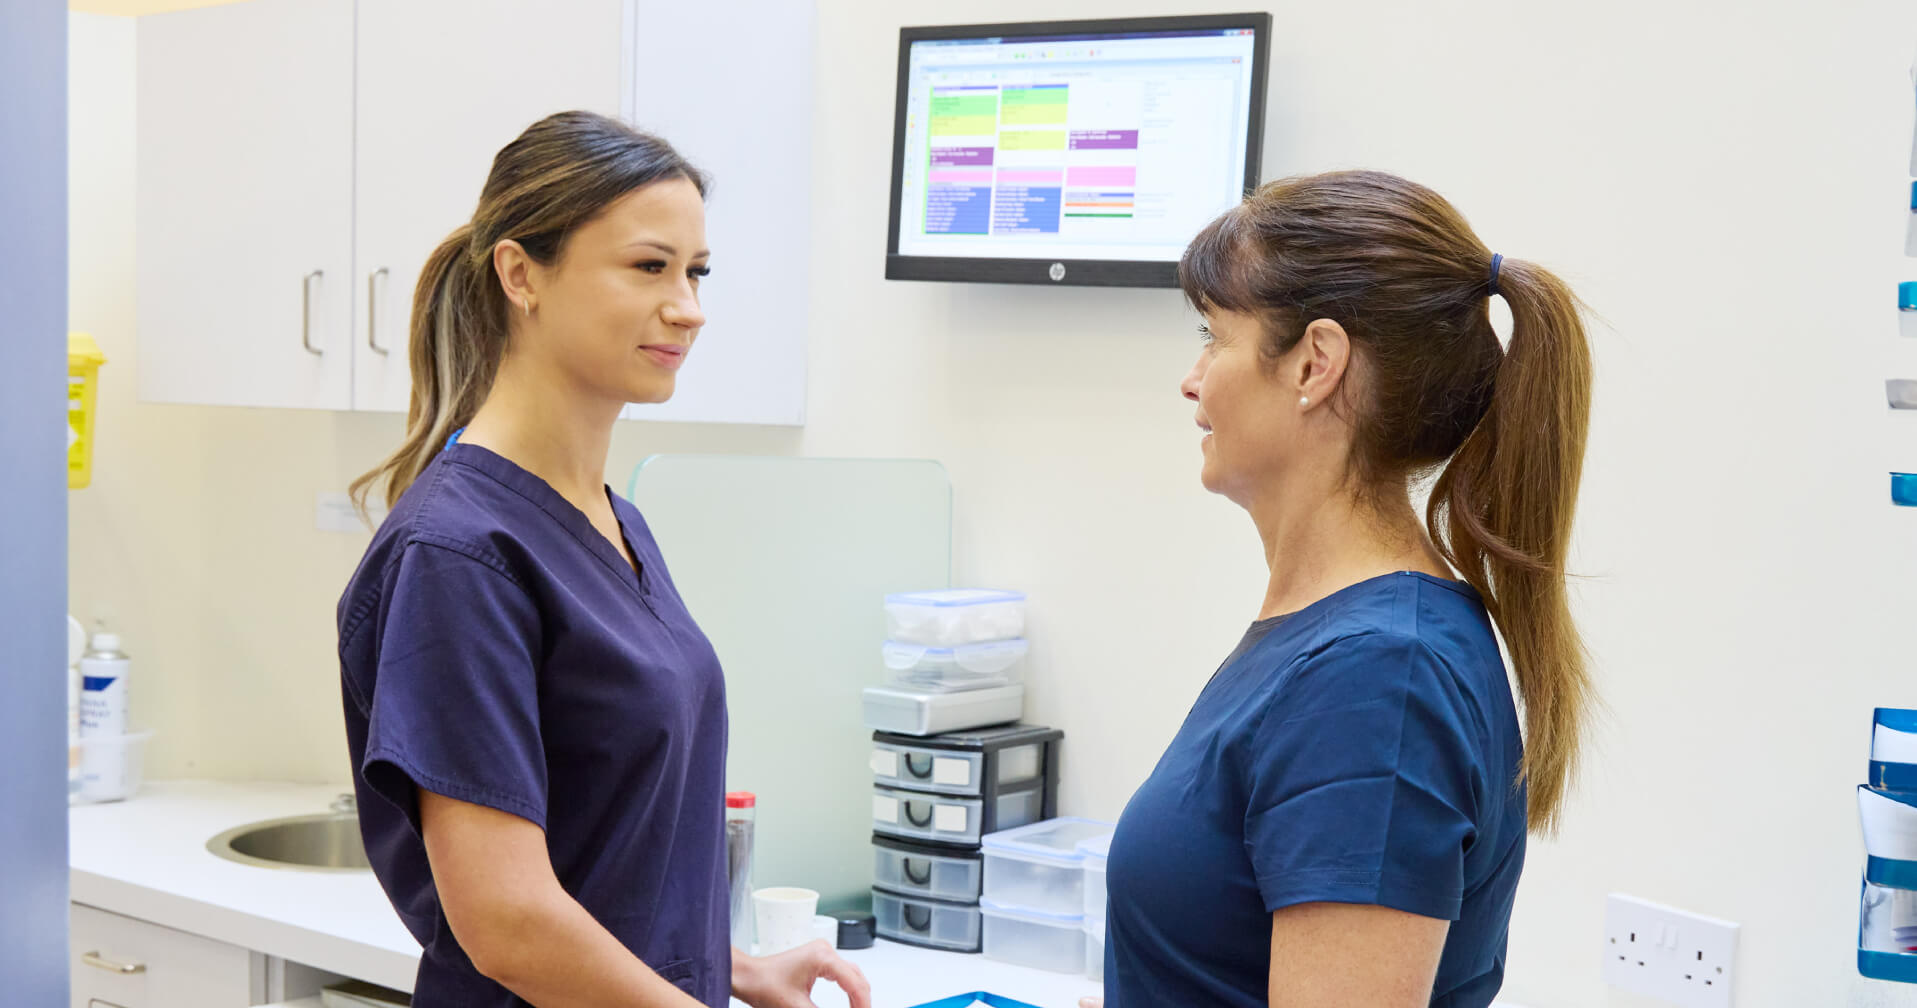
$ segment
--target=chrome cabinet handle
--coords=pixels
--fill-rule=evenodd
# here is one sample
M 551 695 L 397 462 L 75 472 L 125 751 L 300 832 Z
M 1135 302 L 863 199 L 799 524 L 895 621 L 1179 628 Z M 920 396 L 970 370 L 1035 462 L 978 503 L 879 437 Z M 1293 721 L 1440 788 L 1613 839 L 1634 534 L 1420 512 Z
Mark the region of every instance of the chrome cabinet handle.
M 323 355 L 323 349 L 315 347 L 311 341 L 313 287 L 314 281 L 321 279 L 323 275 L 323 270 L 315 270 L 303 277 L 302 306 L 302 340 L 305 350 L 315 355 Z
M 91 951 L 83 955 L 82 962 L 89 966 L 121 975 L 134 975 L 146 973 L 147 966 L 142 963 L 117 963 L 105 958 L 97 951 Z
M 370 348 L 377 353 L 383 355 L 389 355 L 389 348 L 381 346 L 377 340 L 380 316 L 380 290 L 384 286 L 383 282 L 389 275 L 388 268 L 382 267 L 369 274 L 368 305 L 368 343 Z

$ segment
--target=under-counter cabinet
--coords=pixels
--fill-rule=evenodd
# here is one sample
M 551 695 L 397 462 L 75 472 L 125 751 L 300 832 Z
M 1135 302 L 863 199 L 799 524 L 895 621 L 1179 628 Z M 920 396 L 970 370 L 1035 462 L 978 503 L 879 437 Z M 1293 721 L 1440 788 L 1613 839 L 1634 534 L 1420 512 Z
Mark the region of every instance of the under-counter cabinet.
M 616 115 L 622 111 L 631 10 L 624 0 L 367 0 L 246 0 L 236 3 L 141 17 L 137 29 L 137 209 L 139 384 L 143 401 L 267 407 L 405 410 L 410 389 L 406 332 L 417 273 L 434 246 L 471 216 L 494 153 L 528 124 L 551 112 L 576 108 Z
M 71 907 L 71 1008 L 223 1008 L 261 1004 L 266 990 L 262 958 L 246 949 L 75 903 Z

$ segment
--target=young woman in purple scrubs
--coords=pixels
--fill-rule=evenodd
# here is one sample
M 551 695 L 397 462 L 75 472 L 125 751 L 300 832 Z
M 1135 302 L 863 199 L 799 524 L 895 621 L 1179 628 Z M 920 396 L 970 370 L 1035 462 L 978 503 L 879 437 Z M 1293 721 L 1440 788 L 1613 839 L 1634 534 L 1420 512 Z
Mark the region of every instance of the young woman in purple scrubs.
M 1592 370 L 1573 295 L 1545 268 L 1492 253 L 1439 194 L 1389 174 L 1346 172 L 1272 182 L 1202 230 L 1179 265 L 1183 290 L 1204 319 L 1201 354 L 1181 386 L 1201 429 L 1202 485 L 1246 509 L 1258 531 L 1270 575 L 1256 620 L 1201 693 L 1161 761 L 1124 810 L 1110 850 L 1105 1008 L 1208 1005 L 1236 1008 L 1486 1008 L 1502 985 L 1508 927 L 1528 834 L 1558 820 L 1592 689 L 1567 601 L 1565 564 L 1585 444 Z M 1514 320 L 1507 346 L 1494 334 L 1487 305 L 1502 296 Z M 1523 703 L 1522 722 L 1499 649 L 1501 635 Z M 1429 479 L 1429 503 L 1420 517 L 1413 495 Z
M 725 1006 L 732 995 L 760 1008 L 805 1007 L 816 979 L 838 982 L 855 1008 L 868 1008 L 870 991 L 861 973 L 821 942 L 761 960 L 730 947 L 723 801 L 727 727 L 724 683 L 716 656 L 677 594 L 644 518 L 603 483 L 611 430 L 625 403 L 666 401 L 703 325 L 697 290 L 708 269 L 701 174 L 662 141 L 595 114 L 571 112 L 542 119 L 497 154 L 473 218 L 435 250 L 419 277 L 411 335 L 412 400 L 404 446 L 353 487 L 361 495 L 383 480 L 390 509 L 338 606 L 345 718 L 367 854 L 397 912 L 423 948 L 413 1001 L 424 1008 L 495 1006 Z

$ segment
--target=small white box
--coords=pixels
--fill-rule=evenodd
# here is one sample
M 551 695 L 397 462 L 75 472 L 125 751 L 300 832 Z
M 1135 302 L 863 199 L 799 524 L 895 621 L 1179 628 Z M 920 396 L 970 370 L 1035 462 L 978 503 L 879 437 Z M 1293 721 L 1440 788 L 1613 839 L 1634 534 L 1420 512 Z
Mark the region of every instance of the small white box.
M 1018 721 L 1023 714 L 1024 687 L 1020 683 L 1005 686 L 956 692 L 913 690 L 891 687 L 867 687 L 863 692 L 864 724 L 870 729 L 907 735 L 926 736 Z
M 1087 948 L 1082 915 L 1059 916 L 1002 906 L 988 900 L 981 900 L 980 910 L 983 920 L 983 953 L 987 958 L 1038 969 L 1069 974 L 1083 974 Z
M 889 638 L 900 642 L 945 647 L 1020 637 L 1024 631 L 1026 595 L 1022 592 L 981 589 L 948 589 L 943 590 L 888 594 L 885 601 Z

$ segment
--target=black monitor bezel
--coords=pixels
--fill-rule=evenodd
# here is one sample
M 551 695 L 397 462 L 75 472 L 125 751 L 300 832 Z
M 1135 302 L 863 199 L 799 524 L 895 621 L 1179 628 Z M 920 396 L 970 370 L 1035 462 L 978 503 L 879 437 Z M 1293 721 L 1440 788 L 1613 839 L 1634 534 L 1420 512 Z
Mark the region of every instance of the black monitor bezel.
M 1263 137 L 1271 14 L 1260 12 L 1234 14 L 908 27 L 900 29 L 885 272 L 886 279 L 1082 286 L 1176 288 L 1176 262 L 1085 259 L 1063 260 L 900 255 L 898 250 L 911 46 L 916 42 L 975 38 L 1072 35 L 1247 28 L 1254 31 L 1252 78 L 1245 155 L 1244 192 L 1249 194 L 1259 182 Z

